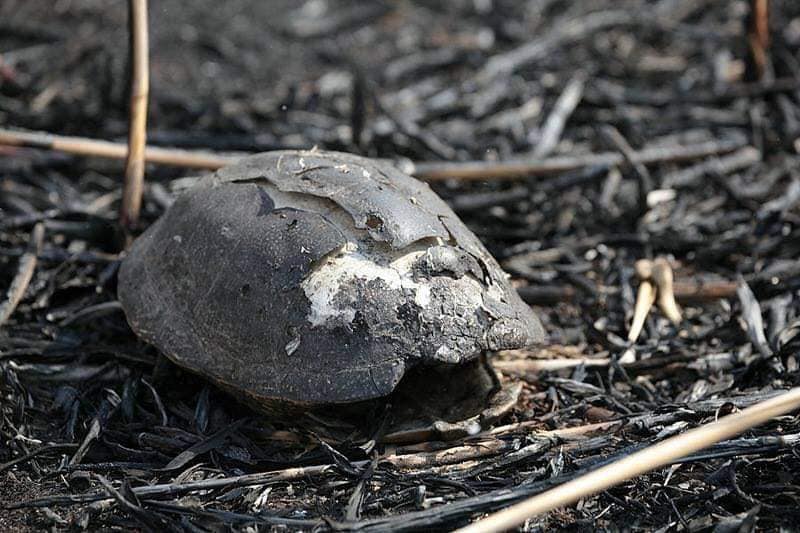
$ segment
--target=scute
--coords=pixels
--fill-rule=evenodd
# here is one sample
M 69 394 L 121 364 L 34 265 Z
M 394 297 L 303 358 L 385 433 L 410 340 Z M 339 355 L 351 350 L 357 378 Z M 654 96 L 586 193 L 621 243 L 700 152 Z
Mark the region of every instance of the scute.
M 205 376 L 244 399 L 263 407 L 278 403 L 309 406 L 356 402 L 385 396 L 393 390 L 408 368 L 431 363 L 464 363 L 486 350 L 523 347 L 544 340 L 541 324 L 506 281 L 504 273 L 475 236 L 427 186 L 384 163 L 346 154 L 315 152 L 274 152 L 252 156 L 212 174 L 179 197 L 171 208 L 135 242 L 120 269 L 118 295 L 133 330 L 181 366 Z

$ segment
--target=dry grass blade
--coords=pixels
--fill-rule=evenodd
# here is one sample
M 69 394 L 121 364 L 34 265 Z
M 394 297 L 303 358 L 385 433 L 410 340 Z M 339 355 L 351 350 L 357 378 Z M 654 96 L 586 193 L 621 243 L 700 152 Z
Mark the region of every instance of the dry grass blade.
M 120 210 L 120 221 L 124 229 L 132 229 L 137 225 L 140 212 L 144 182 L 147 111 L 149 84 L 148 38 L 147 19 L 147 0 L 130 0 L 131 51 L 132 55 L 132 82 L 130 98 L 130 115 L 128 147 L 122 203 Z
M 504 531 L 524 523 L 527 519 L 576 502 L 582 498 L 612 487 L 622 482 L 680 459 L 723 440 L 730 438 L 780 415 L 786 414 L 800 408 L 800 388 L 795 388 L 777 397 L 757 404 L 715 422 L 696 428 L 635 453 L 592 472 L 522 502 L 458 530 L 459 533 L 487 533 Z
M 37 258 L 42 248 L 44 233 L 44 225 L 41 223 L 37 223 L 32 230 L 27 250 L 20 259 L 17 272 L 8 290 L 6 300 L 0 306 L 0 327 L 4 324 L 14 311 L 21 300 L 33 276 L 37 262 Z

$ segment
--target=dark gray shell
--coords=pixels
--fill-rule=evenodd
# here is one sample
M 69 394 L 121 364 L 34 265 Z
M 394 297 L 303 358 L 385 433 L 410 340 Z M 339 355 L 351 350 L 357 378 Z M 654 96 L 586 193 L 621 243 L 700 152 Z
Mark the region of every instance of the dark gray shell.
M 384 163 L 347 154 L 316 151 L 279 151 L 250 156 L 205 178 L 186 192 L 134 243 L 119 272 L 119 297 L 132 328 L 175 362 L 263 406 L 275 401 L 309 405 L 355 402 L 389 395 L 408 368 L 423 363 L 463 363 L 485 350 L 521 348 L 543 341 L 542 325 L 509 284 L 502 270 L 474 235 L 428 186 Z

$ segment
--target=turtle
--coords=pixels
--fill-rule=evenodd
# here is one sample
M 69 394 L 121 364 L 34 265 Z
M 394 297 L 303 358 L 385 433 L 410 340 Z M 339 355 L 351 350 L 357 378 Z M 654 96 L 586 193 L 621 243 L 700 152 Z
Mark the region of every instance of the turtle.
M 385 161 L 337 152 L 316 150 L 268 152 L 245 157 L 202 178 L 178 196 L 165 213 L 136 239 L 122 262 L 118 277 L 118 297 L 132 330 L 177 365 L 202 376 L 255 408 L 272 413 L 367 402 L 388 397 L 409 370 L 465 365 L 488 352 L 534 346 L 544 340 L 543 326 L 530 307 L 521 300 L 500 266 L 471 231 L 430 187 Z

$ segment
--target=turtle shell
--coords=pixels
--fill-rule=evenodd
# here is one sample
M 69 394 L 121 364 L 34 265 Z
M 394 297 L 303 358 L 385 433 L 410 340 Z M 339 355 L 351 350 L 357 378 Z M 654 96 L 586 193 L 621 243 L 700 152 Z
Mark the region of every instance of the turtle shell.
M 389 395 L 409 368 L 427 364 L 458 364 L 474 359 L 483 351 L 526 347 L 544 340 L 540 321 L 510 286 L 503 271 L 472 232 L 428 186 L 384 162 L 341 153 L 317 151 L 277 151 L 247 157 L 204 178 L 178 197 L 166 213 L 136 240 L 120 268 L 118 294 L 128 320 L 135 332 L 179 365 L 209 379 L 243 399 L 271 410 L 276 404 L 312 406 L 358 402 Z

